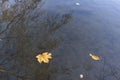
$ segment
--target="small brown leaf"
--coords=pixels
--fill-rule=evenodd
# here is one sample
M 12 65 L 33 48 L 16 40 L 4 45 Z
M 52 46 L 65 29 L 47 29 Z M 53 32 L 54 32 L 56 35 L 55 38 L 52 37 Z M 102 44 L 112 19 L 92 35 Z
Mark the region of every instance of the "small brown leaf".
M 95 60 L 100 60 L 100 57 L 97 56 L 91 53 L 89 53 L 89 57 L 90 55 L 92 59 Z

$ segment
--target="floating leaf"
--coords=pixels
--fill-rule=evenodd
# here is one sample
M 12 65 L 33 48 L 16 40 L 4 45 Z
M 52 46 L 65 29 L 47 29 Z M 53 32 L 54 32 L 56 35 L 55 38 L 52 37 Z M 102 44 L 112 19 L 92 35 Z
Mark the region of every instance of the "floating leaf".
M 99 60 L 101 59 L 97 56 L 91 53 L 89 53 L 89 57 L 90 55 L 92 59 L 95 60 Z
M 49 59 L 52 59 L 51 53 L 45 52 L 41 54 L 38 54 L 36 57 L 38 62 L 40 63 L 44 62 L 45 63 L 49 63 Z

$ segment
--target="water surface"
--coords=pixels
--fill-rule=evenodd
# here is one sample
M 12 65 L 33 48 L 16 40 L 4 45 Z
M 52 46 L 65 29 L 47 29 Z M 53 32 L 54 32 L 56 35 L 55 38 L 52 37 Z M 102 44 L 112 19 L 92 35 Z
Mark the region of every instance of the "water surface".
M 105 1 L 97 0 L 59 0 L 61 1 L 55 0 L 27 0 L 29 1 L 23 0 L 1 0 L 0 3 L 0 79 L 3 80 L 119 80 L 120 78 L 120 57 L 120 36 L 119 38 L 120 32 L 120 22 L 119 24 L 120 18 L 120 0 L 103 0 Z M 42 64 L 38 63 L 35 57 L 36 55 L 45 51 L 52 52 L 53 58 L 49 64 L 42 63 Z M 93 53 L 96 55 L 100 56 L 100 61 L 94 61 L 89 55 L 89 53 Z M 80 79 L 80 74 L 83 74 L 83 79 Z M 80 3 L 80 6 L 77 6 L 76 3 Z

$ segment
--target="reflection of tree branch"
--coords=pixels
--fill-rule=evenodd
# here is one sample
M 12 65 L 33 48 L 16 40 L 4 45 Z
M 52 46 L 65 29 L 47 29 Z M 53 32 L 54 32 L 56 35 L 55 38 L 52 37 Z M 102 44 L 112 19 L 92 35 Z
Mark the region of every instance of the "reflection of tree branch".
M 21 76 L 8 70 L 2 69 L 4 68 L 0 68 L 0 72 L 6 73 L 16 77 L 21 79 L 24 80 L 31 80 L 23 76 Z
M 115 74 L 114 70 L 112 66 L 110 66 L 112 75 L 117 79 L 115 80 L 119 80 L 118 76 L 116 76 L 116 72 Z
M 107 77 L 109 76 L 113 76 L 117 79 L 115 80 L 120 80 L 120 78 L 117 78 L 119 77 L 115 74 L 117 74 L 114 69 L 112 65 L 106 62 L 107 61 L 104 57 L 103 62 L 103 69 L 102 73 L 103 71 L 102 80 L 103 80 Z M 109 66 L 110 72 L 110 73 L 105 75 L 104 72 L 105 74 L 105 66 Z M 119 70 L 117 67 L 115 68 Z
M 1 33 L 0 31 L 0 34 L 2 34 L 8 30 L 11 24 L 15 21 L 16 17 L 19 17 L 20 15 L 19 13 L 18 15 L 14 17 L 6 27 Z
M 63 25 L 67 23 L 68 23 L 71 18 L 71 15 L 70 14 L 66 14 L 62 16 L 62 20 L 58 23 L 53 26 L 51 30 L 52 31 L 54 31 Z
M 35 4 L 36 3 L 42 0 L 34 0 L 36 1 L 32 1 L 34 2 L 29 5 L 31 6 L 28 6 L 19 14 L 13 18 L 10 22 L 9 24 L 8 22 L 8 24 L 4 30 L 0 32 L 0 34 L 2 34 L 8 30 L 14 21 L 16 21 L 17 17 L 18 19 L 18 21 L 24 16 L 27 11 L 25 10 L 29 9 L 27 10 L 32 9 L 33 9 L 37 6 L 33 4 Z

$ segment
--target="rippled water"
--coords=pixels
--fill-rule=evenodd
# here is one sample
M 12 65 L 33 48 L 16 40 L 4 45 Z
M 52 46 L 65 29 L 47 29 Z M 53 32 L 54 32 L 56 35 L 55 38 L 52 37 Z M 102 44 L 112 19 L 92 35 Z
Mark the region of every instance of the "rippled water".
M 61 1 L 55 0 L 0 0 L 0 80 L 119 80 L 120 78 L 120 53 L 120 24 L 120 0 L 103 0 L 105 1 L 97 0 L 59 0 Z M 52 52 L 53 57 L 49 64 L 42 63 L 42 64 L 38 63 L 35 56 L 45 51 Z M 100 61 L 95 61 L 90 58 L 89 53 L 93 53 L 96 55 L 100 56 Z M 84 78 L 80 78 L 80 74 L 82 74 Z M 80 3 L 80 5 L 76 5 L 76 3 Z

